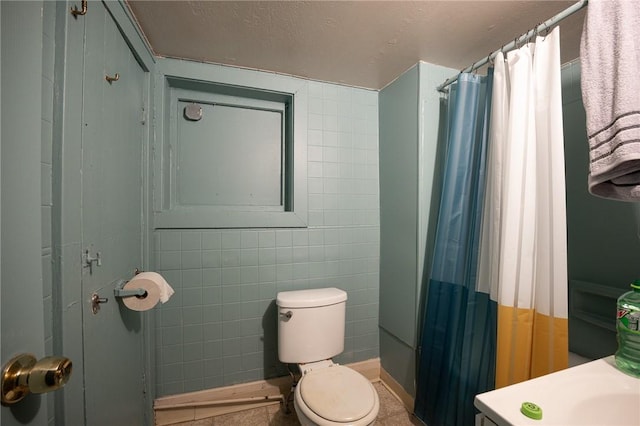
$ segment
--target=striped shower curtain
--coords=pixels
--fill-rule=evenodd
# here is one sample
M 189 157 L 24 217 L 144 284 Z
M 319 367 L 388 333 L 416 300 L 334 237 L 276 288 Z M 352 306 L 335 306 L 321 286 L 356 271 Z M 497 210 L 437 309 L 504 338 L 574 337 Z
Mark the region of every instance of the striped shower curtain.
M 475 415 L 473 400 L 476 394 L 566 368 L 568 359 L 566 224 L 559 42 L 559 31 L 558 27 L 545 37 L 511 52 L 505 58 L 499 53 L 487 77 L 462 73 L 449 96 L 447 151 L 432 268 L 428 286 L 420 339 L 415 414 L 429 426 L 473 424 Z

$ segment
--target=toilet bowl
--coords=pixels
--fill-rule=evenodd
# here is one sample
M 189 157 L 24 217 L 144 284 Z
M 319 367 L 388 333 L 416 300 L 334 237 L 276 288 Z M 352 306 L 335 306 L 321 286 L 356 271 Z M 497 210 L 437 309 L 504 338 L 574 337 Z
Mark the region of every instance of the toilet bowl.
M 300 423 L 304 426 L 325 426 L 350 425 L 364 426 L 373 424 L 379 411 L 379 399 L 376 391 L 372 384 L 362 375 L 351 369 L 334 363 L 329 364 L 306 372 L 296 386 L 294 398 L 294 406 Z
M 373 424 L 379 411 L 379 399 L 376 391 L 371 382 L 358 372 L 333 362 L 332 358 L 344 350 L 345 317 L 347 294 L 342 290 L 335 288 L 327 288 L 282 292 L 278 293 L 276 303 L 278 307 L 278 353 L 281 363 L 297 363 L 302 376 L 295 387 L 294 398 L 294 406 L 300 423 L 305 426 L 336 426 L 341 425 L 364 426 Z

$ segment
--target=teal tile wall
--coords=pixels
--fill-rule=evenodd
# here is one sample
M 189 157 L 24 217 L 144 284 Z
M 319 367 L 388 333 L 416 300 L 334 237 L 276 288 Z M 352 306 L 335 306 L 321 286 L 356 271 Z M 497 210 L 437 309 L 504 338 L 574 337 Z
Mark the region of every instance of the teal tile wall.
M 156 230 L 154 237 L 155 267 L 177 291 L 170 301 L 156 309 L 157 369 L 157 397 L 257 380 L 287 374 L 277 359 L 277 344 L 275 299 L 278 291 L 335 286 L 348 292 L 345 351 L 335 359 L 339 363 L 347 363 L 378 357 L 379 239 L 378 140 L 378 93 L 373 91 L 308 81 L 308 228 L 297 229 L 185 230 Z M 256 72 L 257 81 L 262 73 Z

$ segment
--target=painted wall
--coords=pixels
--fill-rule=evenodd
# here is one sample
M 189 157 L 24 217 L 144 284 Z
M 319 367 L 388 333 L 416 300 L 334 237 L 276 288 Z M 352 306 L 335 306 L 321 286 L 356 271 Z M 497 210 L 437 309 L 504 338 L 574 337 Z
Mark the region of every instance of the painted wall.
M 432 241 L 439 196 L 438 185 L 439 125 L 441 97 L 434 88 L 456 71 L 450 69 L 421 62 L 406 72 L 380 92 L 380 215 L 381 219 L 380 298 L 380 350 L 382 367 L 410 394 L 415 395 L 415 361 L 419 328 L 422 289 L 430 271 Z
M 1 11 L 2 101 L 1 168 L 1 270 L 2 292 L 0 298 L 2 348 L 1 359 L 3 364 L 19 353 L 32 353 L 39 358 L 47 354 L 51 347 L 51 328 L 45 325 L 50 308 L 50 270 L 46 265 L 51 245 L 47 222 L 47 206 L 50 194 L 47 165 L 50 157 L 46 153 L 51 145 L 51 137 L 46 124 L 51 121 L 53 64 L 47 50 L 50 46 L 53 29 L 52 8 L 40 2 L 1 2 Z M 7 425 L 52 423 L 51 399 L 46 397 L 33 397 L 14 408 L 1 407 L 0 423 Z
M 410 394 L 414 394 L 417 306 L 416 301 L 419 290 L 418 269 L 418 193 L 419 189 L 418 174 L 419 108 L 419 68 L 417 64 L 380 92 L 380 215 L 381 221 L 380 282 L 380 350 L 382 367 Z
M 599 198 L 588 193 L 587 182 L 589 158 L 585 116 L 580 87 L 580 64 L 577 60 L 564 66 L 562 72 L 563 110 L 565 141 L 567 201 L 568 247 L 568 270 L 571 293 L 573 280 L 597 284 L 612 289 L 613 296 L 605 299 L 594 298 L 591 306 L 586 306 L 587 314 L 602 315 L 602 322 L 609 324 L 608 330 L 583 321 L 572 316 L 569 321 L 570 350 L 586 357 L 593 358 L 609 355 L 616 349 L 615 332 L 615 297 L 629 290 L 629 283 L 640 277 L 637 258 L 640 254 L 640 235 L 638 231 L 637 204 Z M 606 309 L 594 305 L 607 303 Z
M 53 285 L 53 237 L 52 228 L 53 194 L 52 180 L 53 174 L 53 132 L 54 110 L 54 76 L 55 54 L 56 6 L 55 2 L 44 2 L 43 3 L 42 58 L 42 104 L 41 125 L 42 133 L 40 163 L 41 167 L 41 207 L 42 263 L 44 322 L 45 356 L 55 355 L 54 344 L 54 308 Z M 55 424 L 55 414 L 54 403 L 56 394 L 50 393 L 42 396 L 47 403 L 48 424 Z
M 114 27 L 104 20 L 106 7 L 141 64 L 146 68 L 153 67 L 153 60 L 127 14 L 125 5 L 118 1 L 101 2 L 89 2 L 89 11 L 85 17 L 74 18 L 69 12 L 72 7 L 79 6 L 78 2 L 56 2 L 56 38 L 54 110 L 53 179 L 53 242 L 54 266 L 53 270 L 54 314 L 54 349 L 73 360 L 74 374 L 63 390 L 56 392 L 58 414 L 64 415 L 63 420 L 55 419 L 62 424 L 82 424 L 86 423 L 85 409 L 95 415 L 100 410 L 92 409 L 92 405 L 108 409 L 110 401 L 99 401 L 96 390 L 105 395 L 117 392 L 124 384 L 97 379 L 96 383 L 83 374 L 85 369 L 104 374 L 110 370 L 117 358 L 108 353 L 123 354 L 119 348 L 125 344 L 111 333 L 107 340 L 100 336 L 104 333 L 89 333 L 87 345 L 95 348 L 90 341 L 93 337 L 110 346 L 108 350 L 102 351 L 105 361 L 103 370 L 92 369 L 84 363 L 84 328 L 97 318 L 90 313 L 90 295 L 82 295 L 90 288 L 82 283 L 89 274 L 82 264 L 83 239 L 82 220 L 84 209 L 82 192 L 98 189 L 83 181 L 83 154 L 90 155 L 89 144 L 83 144 L 83 137 L 91 137 L 91 132 L 82 131 L 100 120 L 88 120 L 95 116 L 96 109 L 90 110 L 91 114 L 83 115 L 83 97 L 92 90 L 99 90 L 105 82 L 101 63 L 105 60 L 105 49 L 109 46 L 122 46 L 117 35 L 110 31 L 109 43 L 93 42 Z M 135 116 L 145 121 L 142 106 L 151 104 L 146 99 L 143 105 L 129 105 L 122 112 L 128 111 L 128 117 Z M 140 398 L 140 404 L 146 403 L 146 412 L 152 415 L 151 402 L 154 392 L 147 391 L 148 398 Z M 108 311 L 117 307 L 118 303 L 111 293 L 102 295 L 109 298 Z M 110 172 L 117 173 L 124 163 L 115 165 L 105 164 Z M 151 354 L 147 354 L 145 366 L 150 369 L 153 364 Z M 143 156 L 148 156 L 148 143 L 139 141 L 144 151 Z M 101 270 L 110 273 L 113 263 L 106 263 Z M 145 324 L 151 314 L 142 314 L 139 321 Z M 144 180 L 146 163 L 143 159 L 140 172 Z M 112 116 L 111 110 L 105 116 L 104 126 Z M 140 375 L 152 377 L 143 367 Z M 144 89 L 145 97 L 150 97 L 148 87 Z M 120 57 L 111 62 L 120 66 Z M 150 265 L 144 260 L 142 268 L 147 269 Z M 146 203 L 144 198 L 140 203 L 144 210 Z M 90 357 L 91 362 L 99 362 L 96 357 Z M 136 247 L 127 246 L 127 250 L 136 250 Z M 143 223 L 147 216 L 141 214 Z M 128 277 L 132 268 L 123 276 Z M 132 317 L 128 311 L 124 316 Z M 99 97 L 90 97 L 93 101 Z M 140 253 L 144 247 L 138 247 Z M 139 376 L 131 380 L 140 380 Z
M 378 92 L 213 65 L 185 64 L 194 67 L 207 67 L 206 73 L 247 77 L 257 89 L 271 79 L 283 79 L 307 86 L 307 130 L 303 135 L 307 141 L 307 182 L 308 228 L 156 230 L 154 242 L 155 268 L 166 277 L 177 292 L 169 302 L 156 309 L 157 396 L 200 390 L 287 374 L 277 360 L 277 346 L 275 298 L 278 291 L 334 286 L 348 292 L 345 352 L 335 359 L 341 364 L 379 357 L 378 312 L 379 210 L 378 187 Z

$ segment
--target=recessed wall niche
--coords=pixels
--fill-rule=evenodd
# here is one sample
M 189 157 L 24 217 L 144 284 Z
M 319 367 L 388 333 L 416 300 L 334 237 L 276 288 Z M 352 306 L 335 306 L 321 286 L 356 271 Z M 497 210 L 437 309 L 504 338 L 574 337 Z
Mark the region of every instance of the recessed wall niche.
M 160 100 L 156 105 L 161 104 L 162 131 L 155 144 L 154 163 L 154 228 L 232 228 L 303 227 L 307 225 L 306 202 L 306 83 L 296 87 L 279 87 L 268 84 L 252 87 L 218 81 L 210 81 L 181 77 L 165 76 L 162 91 L 156 93 Z

